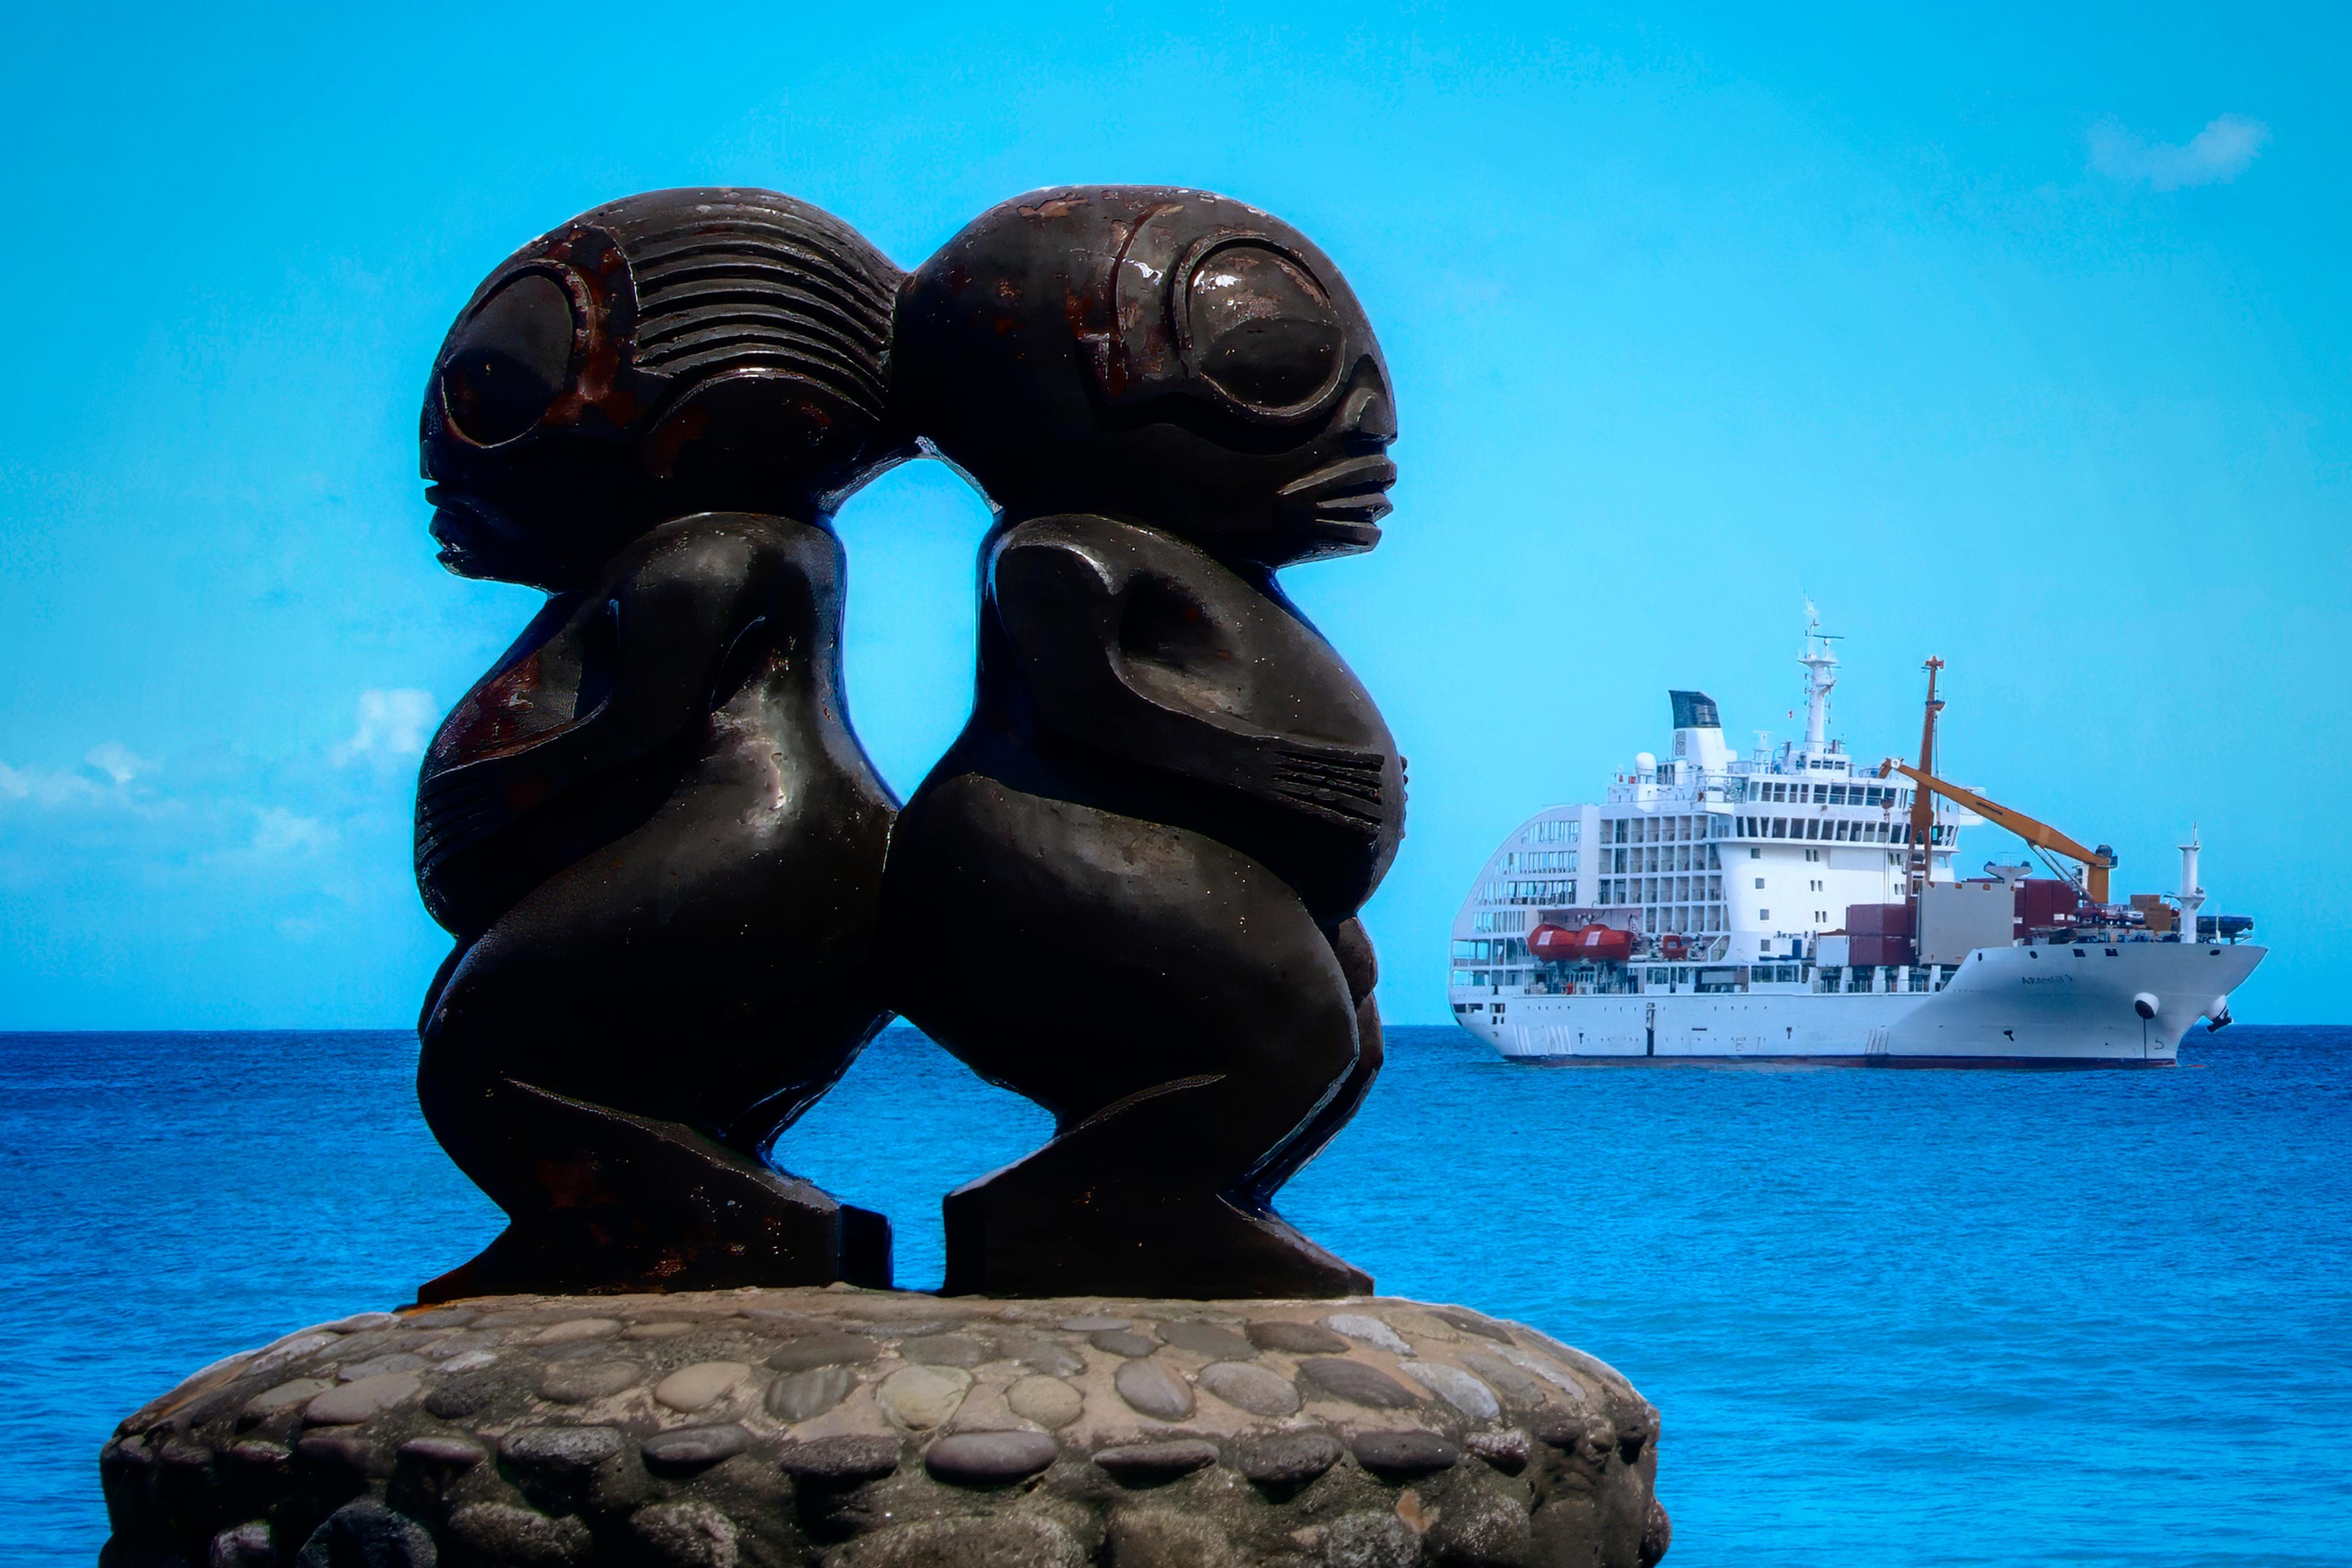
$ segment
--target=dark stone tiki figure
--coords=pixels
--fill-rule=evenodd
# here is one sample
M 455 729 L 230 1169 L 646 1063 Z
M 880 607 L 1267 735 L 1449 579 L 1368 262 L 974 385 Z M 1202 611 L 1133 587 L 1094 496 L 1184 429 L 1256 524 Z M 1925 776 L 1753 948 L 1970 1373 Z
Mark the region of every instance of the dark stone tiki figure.
M 773 1139 L 835 1082 L 886 1016 L 867 967 L 893 802 L 849 728 L 838 665 L 843 552 L 827 522 L 837 500 L 894 457 L 881 434 L 889 314 L 900 272 L 845 225 L 789 197 L 748 189 L 652 193 L 596 209 L 516 253 L 485 282 L 450 332 L 427 392 L 421 440 L 444 562 L 458 574 L 531 584 L 550 596 L 520 638 L 446 718 L 425 761 L 417 802 L 415 868 L 428 910 L 458 941 L 423 1009 L 419 1096 L 435 1135 L 512 1222 L 488 1249 L 420 1295 L 887 1280 L 888 1226 L 765 1163 Z
M 885 885 L 884 950 L 911 955 L 894 979 L 893 1003 L 982 1075 L 1041 1102 L 1058 1121 L 1046 1147 L 947 1199 L 950 1291 L 1220 1296 L 1338 1294 L 1370 1290 L 1369 1277 L 1309 1242 L 1271 1211 L 1270 1195 L 1352 1115 L 1381 1061 L 1371 950 L 1354 915 L 1391 861 L 1402 829 L 1403 765 L 1371 698 L 1275 582 L 1279 566 L 1372 548 L 1395 469 L 1384 454 L 1396 431 L 1384 363 L 1360 306 L 1327 257 L 1286 223 L 1223 197 L 1176 189 L 1090 187 L 1037 194 L 984 214 L 919 269 L 901 297 L 893 382 L 916 428 L 984 488 L 1003 513 L 983 547 L 977 702 L 967 728 L 902 811 Z

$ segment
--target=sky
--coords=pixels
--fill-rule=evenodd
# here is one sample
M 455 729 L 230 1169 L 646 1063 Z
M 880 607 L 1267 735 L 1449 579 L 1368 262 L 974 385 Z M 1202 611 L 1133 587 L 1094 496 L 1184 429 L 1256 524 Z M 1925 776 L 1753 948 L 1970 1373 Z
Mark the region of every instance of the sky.
M 1710 691 L 1736 743 L 1792 732 L 1805 598 L 1844 640 L 1833 727 L 1865 759 L 1916 748 L 1923 658 L 1944 658 L 1948 772 L 2121 857 L 2117 890 L 2169 889 L 2192 822 L 2217 906 L 2255 915 L 2273 952 L 2234 1006 L 2250 1021 L 2343 1021 L 2352 942 L 2339 801 L 2352 434 L 2345 12 L 2200 5 L 1891 7 L 1165 6 L 618 9 L 44 8 L 17 18 L 0 70 L 6 189 L 25 230 L 0 258 L 22 349 L 0 401 L 0 1028 L 404 1026 L 446 949 L 410 879 L 409 812 L 422 742 L 536 607 L 527 589 L 460 582 L 436 566 L 415 468 L 415 411 L 433 353 L 476 283 L 514 247 L 593 205 L 641 189 L 713 183 L 772 186 L 828 207 L 910 267 L 993 202 L 1049 184 L 1116 181 L 1208 186 L 1282 214 L 1336 258 L 1382 335 L 1401 407 L 1396 510 L 1376 553 L 1292 570 L 1285 581 L 1379 700 L 1412 765 L 1408 840 L 1365 915 L 1382 953 L 1388 1017 L 1442 1021 L 1449 922 L 1485 858 L 1507 830 L 1668 740 L 1668 688 Z M 911 791 L 970 704 L 972 559 L 987 509 L 952 472 L 926 462 L 889 473 L 845 509 L 852 712 L 886 777 Z M 1986 827 L 1965 857 L 2015 848 Z

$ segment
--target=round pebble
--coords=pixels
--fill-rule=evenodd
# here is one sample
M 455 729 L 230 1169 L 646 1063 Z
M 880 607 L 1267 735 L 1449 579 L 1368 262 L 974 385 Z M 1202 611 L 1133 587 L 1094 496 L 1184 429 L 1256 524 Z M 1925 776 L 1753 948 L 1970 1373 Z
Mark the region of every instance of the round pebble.
M 501 1503 L 478 1503 L 457 1509 L 449 1518 L 450 1535 L 467 1560 L 485 1563 L 553 1565 L 581 1560 L 591 1551 L 594 1541 L 585 1521 L 572 1514 L 553 1518 L 530 1510 Z
M 559 1363 L 543 1369 L 539 1385 L 542 1396 L 556 1403 L 577 1404 L 618 1394 L 638 1384 L 646 1374 L 644 1367 L 630 1362 L 578 1360 Z
M 968 1487 L 1002 1485 L 1023 1479 L 1047 1468 L 1057 1454 L 1054 1439 L 1041 1433 L 1012 1430 L 955 1433 L 935 1440 L 925 1452 L 926 1467 L 937 1479 Z
M 1114 1376 L 1114 1387 L 1123 1400 L 1139 1413 L 1162 1420 L 1181 1420 L 1192 1415 L 1196 1405 L 1190 1387 L 1170 1368 L 1155 1360 L 1139 1359 L 1123 1362 Z
M 350 1501 L 325 1519 L 304 1544 L 295 1561 L 300 1564 L 368 1564 L 372 1568 L 434 1568 L 439 1553 L 424 1526 L 367 1497 Z
M 1468 1373 L 1440 1362 L 1405 1362 L 1399 1369 L 1402 1375 L 1430 1390 L 1463 1414 L 1476 1421 L 1492 1421 L 1499 1416 L 1501 1407 L 1492 1390 Z
M 479 1312 L 467 1309 L 451 1307 L 434 1309 L 405 1315 L 401 1320 L 404 1326 L 414 1329 L 454 1329 L 470 1324 L 479 1316 Z
M 331 1380 L 313 1377 L 298 1379 L 282 1384 L 253 1396 L 245 1405 L 246 1411 L 259 1415 L 265 1415 L 306 1403 L 335 1386 Z
M 415 1396 L 422 1388 L 422 1381 L 415 1372 L 402 1372 L 364 1378 L 331 1389 L 314 1397 L 304 1408 L 303 1419 L 313 1426 L 352 1425 L 364 1422 L 384 1410 Z
M 1107 1352 L 1130 1358 L 1149 1356 L 1160 1348 L 1159 1342 L 1142 1333 L 1129 1330 L 1098 1331 L 1088 1336 L 1090 1344 Z
M 1074 1376 L 1084 1372 L 1086 1360 L 1068 1346 L 1039 1336 L 1026 1335 L 999 1335 L 996 1348 L 1002 1357 L 1017 1362 L 1034 1372 L 1055 1377 Z
M 790 1424 L 814 1418 L 838 1405 L 857 1384 L 856 1373 L 844 1365 L 824 1365 L 796 1372 L 778 1379 L 769 1389 L 765 1402 L 771 1413 Z
M 1430 1307 L 1423 1310 L 1429 1315 L 1466 1332 L 1507 1344 L 1511 1342 L 1507 1331 L 1493 1321 L 1462 1309 L 1447 1307 Z
M 1504 1348 L 1498 1352 L 1510 1363 L 1534 1374 L 1559 1390 L 1571 1395 L 1579 1405 L 1589 1405 L 1591 1396 L 1587 1387 L 1560 1365 L 1544 1357 L 1514 1348 Z
M 740 1556 L 738 1528 L 728 1515 L 709 1503 L 694 1498 L 641 1507 L 629 1518 L 629 1529 L 644 1549 L 644 1559 L 663 1568 L 736 1568 Z
M 621 1434 L 612 1426 L 529 1426 L 509 1433 L 499 1445 L 502 1458 L 520 1468 L 559 1474 L 582 1474 L 616 1457 L 624 1447 Z
M 1251 1414 L 1270 1418 L 1294 1415 L 1302 1404 L 1294 1384 L 1265 1367 L 1239 1362 L 1219 1362 L 1203 1368 L 1196 1377 L 1201 1386 L 1220 1399 Z
M 212 1568 L 276 1568 L 278 1559 L 267 1522 L 254 1521 L 217 1532 L 210 1543 L 209 1559 Z
M 805 1480 L 832 1485 L 853 1485 L 891 1475 L 898 1467 L 900 1449 L 897 1438 L 874 1435 L 844 1435 L 820 1438 L 792 1445 L 783 1449 L 779 1458 L 780 1468 L 792 1476 Z
M 908 1365 L 893 1372 L 878 1387 L 877 1397 L 887 1414 L 898 1424 L 914 1430 L 927 1430 L 943 1424 L 961 1405 L 972 1382 L 971 1374 L 961 1369 Z
M 1238 1361 L 1255 1358 L 1258 1350 L 1240 1332 L 1220 1325 L 1189 1321 L 1163 1321 L 1155 1326 L 1160 1338 L 1169 1346 L 1219 1361 Z
M 1342 1336 L 1315 1325 L 1278 1320 L 1252 1321 L 1246 1326 L 1247 1338 L 1259 1348 L 1297 1354 L 1346 1353 L 1351 1347 L 1349 1342 Z
M 613 1337 L 621 1332 L 621 1323 L 610 1318 L 589 1317 L 566 1321 L 551 1325 L 531 1336 L 530 1342 L 541 1345 L 557 1345 Z
M 1385 1321 L 1369 1315 L 1342 1313 L 1326 1316 L 1320 1320 L 1320 1325 L 1329 1330 L 1401 1356 L 1408 1356 L 1413 1353 L 1411 1345 Z
M 1528 1461 L 1529 1447 L 1526 1434 L 1515 1429 L 1502 1431 L 1472 1433 L 1464 1438 L 1464 1447 L 1497 1469 L 1515 1476 L 1525 1468 Z
M 425 1397 L 425 1407 L 431 1415 L 445 1420 L 460 1420 L 473 1415 L 494 1403 L 507 1388 L 502 1379 L 468 1373 L 441 1380 Z
M 905 1360 L 915 1363 L 968 1368 L 977 1366 L 991 1358 L 988 1347 L 976 1338 L 955 1334 L 919 1335 L 902 1341 L 898 1352 Z
M 673 1321 L 635 1322 L 625 1331 L 625 1337 L 641 1340 L 657 1340 L 679 1337 L 692 1332 L 697 1325 L 689 1321 Z
M 1049 1428 L 1057 1428 L 1076 1418 L 1084 1407 L 1080 1392 L 1057 1377 L 1034 1374 L 1018 1379 L 1007 1392 L 1007 1404 L 1014 1414 Z
M 1142 1483 L 1170 1479 L 1214 1464 L 1219 1455 L 1214 1444 L 1204 1440 L 1182 1438 L 1112 1446 L 1092 1455 L 1095 1464 L 1121 1481 Z
M 657 1403 L 682 1413 L 695 1413 L 709 1407 L 734 1391 L 750 1375 L 751 1368 L 740 1362 L 714 1361 L 696 1363 L 676 1371 L 657 1384 L 652 1395 Z
M 427 1364 L 423 1357 L 413 1353 L 394 1352 L 372 1357 L 364 1361 L 344 1364 L 338 1372 L 339 1381 L 354 1382 L 365 1377 L 415 1370 Z
M 1407 1408 L 1417 1403 L 1415 1394 L 1375 1367 L 1356 1361 L 1336 1358 L 1308 1358 L 1299 1363 L 1299 1373 L 1319 1390 L 1339 1399 L 1373 1408 Z
M 401 1445 L 397 1454 L 401 1460 L 431 1467 L 457 1470 L 469 1469 L 488 1459 L 488 1452 L 482 1446 L 467 1438 L 452 1436 L 433 1435 L 412 1438 Z
M 1374 1473 L 1388 1477 L 1425 1475 L 1452 1467 L 1459 1460 L 1461 1449 L 1453 1440 L 1434 1432 L 1411 1429 L 1358 1433 L 1349 1445 L 1359 1462 Z
M 1123 1330 L 1130 1327 L 1132 1320 L 1103 1316 L 1078 1316 L 1063 1320 L 1058 1325 L 1065 1332 L 1091 1333 L 1099 1331 Z
M 1521 1369 L 1498 1356 L 1474 1350 L 1466 1350 L 1457 1353 L 1456 1360 L 1515 1405 L 1530 1407 L 1541 1405 L 1545 1401 L 1544 1390 L 1540 1384 Z
M 1426 1313 L 1393 1309 L 1385 1321 L 1396 1331 L 1412 1338 L 1446 1343 L 1459 1343 L 1463 1336 L 1451 1325 Z
M 436 1361 L 446 1361 L 479 1351 L 491 1350 L 499 1344 L 501 1336 L 495 1331 L 470 1331 L 444 1335 L 426 1347 L 423 1352 L 426 1356 Z
M 1264 1486 L 1294 1486 L 1318 1479 L 1339 1460 L 1342 1451 L 1338 1442 L 1327 1434 L 1317 1432 L 1281 1432 L 1247 1436 L 1236 1444 L 1236 1466 L 1247 1479 Z
M 1605 1418 L 1552 1405 L 1532 1412 L 1528 1425 L 1535 1436 L 1555 1448 L 1580 1454 L 1592 1463 L 1603 1463 L 1617 1441 L 1614 1427 Z
M 401 1321 L 394 1313 L 383 1311 L 371 1311 L 352 1315 L 331 1322 L 320 1325 L 320 1331 L 341 1334 L 348 1334 L 364 1331 L 379 1330 L 397 1325 Z
M 314 1331 L 290 1337 L 267 1349 L 243 1370 L 247 1376 L 275 1370 L 304 1358 L 323 1348 L 337 1342 L 337 1336 L 331 1333 Z
M 291 1450 L 282 1445 L 257 1440 L 249 1439 L 233 1444 L 225 1451 L 225 1458 L 234 1465 L 242 1467 L 254 1473 L 283 1473 L 291 1457 Z
M 767 1358 L 767 1365 L 782 1373 L 834 1364 L 854 1365 L 876 1359 L 882 1348 L 878 1342 L 867 1336 L 835 1332 L 812 1334 L 786 1344 Z
M 727 1424 L 676 1429 L 656 1433 L 644 1440 L 640 1451 L 648 1468 L 663 1473 L 687 1472 L 709 1467 L 744 1451 L 750 1442 L 749 1434 L 740 1425 Z
M 340 1473 L 349 1479 L 364 1480 L 376 1467 L 376 1450 L 364 1436 L 345 1427 L 305 1434 L 295 1445 L 295 1453 L 306 1465 L 329 1473 Z
M 446 1373 L 455 1373 L 478 1370 L 492 1364 L 499 1359 L 494 1352 L 487 1350 L 473 1350 L 454 1357 L 443 1363 L 441 1370 Z

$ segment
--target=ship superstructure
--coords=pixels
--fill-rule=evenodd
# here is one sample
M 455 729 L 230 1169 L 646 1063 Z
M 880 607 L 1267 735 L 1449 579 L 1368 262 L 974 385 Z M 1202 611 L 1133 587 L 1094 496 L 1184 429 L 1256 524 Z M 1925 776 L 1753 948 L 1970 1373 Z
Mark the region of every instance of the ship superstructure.
M 2263 956 L 2242 917 L 2201 916 L 2195 843 L 2184 846 L 2181 891 L 2106 902 L 2112 850 L 2087 848 L 2042 824 L 1935 774 L 1936 659 L 1916 766 L 1892 761 L 1861 766 L 1828 731 L 1840 661 L 1816 621 L 1804 640 L 1804 738 L 1735 755 L 1706 693 L 1674 690 L 1671 755 L 1639 754 L 1598 803 L 1549 807 L 1523 823 L 1487 860 L 1454 924 L 1449 990 L 1455 1020 L 1509 1057 L 1529 1058 L 1783 1058 L 1906 1062 L 2169 1064 L 2191 1023 L 2228 1021 L 2227 997 Z M 2060 875 L 2034 878 L 2029 864 L 1988 866 L 1979 878 L 1955 872 L 1961 832 L 1991 819 L 2021 836 Z

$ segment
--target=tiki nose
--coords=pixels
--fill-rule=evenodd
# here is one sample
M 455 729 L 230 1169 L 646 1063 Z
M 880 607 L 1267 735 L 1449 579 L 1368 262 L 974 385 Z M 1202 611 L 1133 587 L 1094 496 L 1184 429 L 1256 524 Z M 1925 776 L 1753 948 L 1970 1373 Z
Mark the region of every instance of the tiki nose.
M 1377 376 L 1366 376 L 1349 392 L 1342 415 L 1342 425 L 1353 438 L 1385 446 L 1397 438 L 1397 424 L 1392 403 Z

